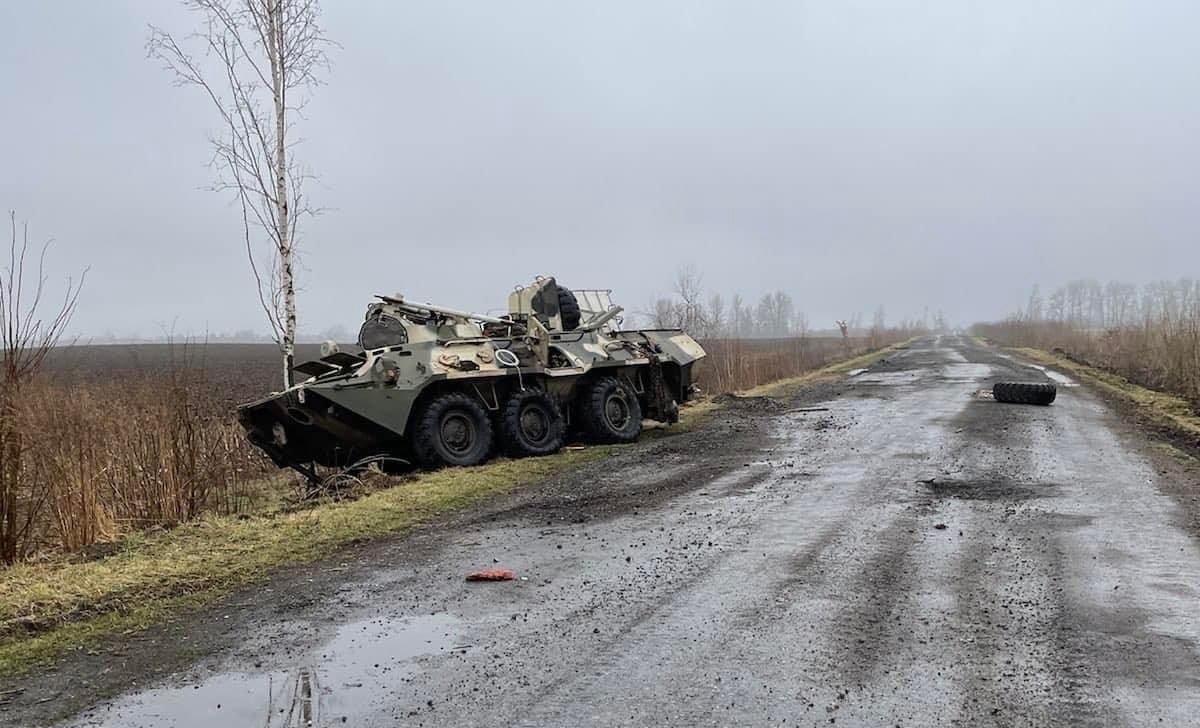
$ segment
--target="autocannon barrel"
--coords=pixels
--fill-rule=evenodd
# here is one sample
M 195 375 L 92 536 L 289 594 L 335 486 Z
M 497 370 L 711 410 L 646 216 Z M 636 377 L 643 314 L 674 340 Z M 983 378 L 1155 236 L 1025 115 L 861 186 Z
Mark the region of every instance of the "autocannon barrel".
M 377 295 L 381 300 L 399 307 L 410 309 L 416 312 L 427 312 L 452 317 L 489 323 L 512 324 L 511 320 L 449 308 L 425 302 L 407 300 L 401 296 L 393 296 Z

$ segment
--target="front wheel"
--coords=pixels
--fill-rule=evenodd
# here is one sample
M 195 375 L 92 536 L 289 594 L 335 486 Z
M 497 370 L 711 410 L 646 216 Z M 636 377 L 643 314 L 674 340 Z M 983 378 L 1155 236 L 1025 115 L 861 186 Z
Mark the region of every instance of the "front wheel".
M 417 421 L 413 445 L 414 452 L 422 466 L 431 468 L 445 465 L 462 466 L 476 465 L 486 460 L 491 449 L 493 438 L 492 426 L 486 411 L 478 401 L 460 393 L 448 393 L 436 397 L 427 404 Z
M 563 415 L 554 397 L 545 391 L 529 389 L 513 393 L 509 398 L 501 415 L 501 426 L 502 442 L 507 453 L 512 457 L 539 456 L 554 453 L 562 447 L 565 435 L 565 425 Z
M 580 413 L 584 430 L 594 441 L 612 443 L 626 443 L 635 441 L 642 431 L 642 411 L 636 395 L 616 377 L 602 377 L 586 386 L 581 402 Z

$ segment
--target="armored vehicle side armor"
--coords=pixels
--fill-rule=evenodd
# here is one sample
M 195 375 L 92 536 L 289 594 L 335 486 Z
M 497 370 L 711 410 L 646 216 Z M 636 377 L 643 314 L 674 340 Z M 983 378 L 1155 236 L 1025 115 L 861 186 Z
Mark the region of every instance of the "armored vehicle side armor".
M 317 466 L 344 468 L 375 458 L 398 459 L 425 467 L 480 464 L 497 450 L 513 457 L 549 454 L 560 449 L 571 431 L 595 442 L 631 442 L 641 434 L 643 417 L 668 423 L 678 420 L 678 405 L 693 396 L 692 367 L 705 353 L 698 343 L 681 330 L 619 330 L 620 307 L 612 305 L 608 291 L 572 291 L 558 285 L 554 278 L 540 278 L 509 295 L 507 316 L 487 316 L 409 300 L 400 295 L 382 296 L 369 306 L 358 339 L 359 352 L 343 352 L 331 341 L 322 346 L 322 357 L 295 368 L 309 378 L 287 390 L 239 407 L 239 418 L 250 439 L 279 466 L 293 468 L 315 480 Z

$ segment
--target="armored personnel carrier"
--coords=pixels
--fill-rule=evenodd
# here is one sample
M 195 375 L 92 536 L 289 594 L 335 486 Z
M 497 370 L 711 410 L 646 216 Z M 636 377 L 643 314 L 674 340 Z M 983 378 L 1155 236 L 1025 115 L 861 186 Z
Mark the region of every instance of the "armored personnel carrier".
M 619 330 L 620 307 L 612 305 L 608 291 L 572 291 L 558 285 L 554 278 L 540 278 L 510 294 L 506 316 L 486 316 L 407 299 L 401 295 L 381 296 L 368 306 L 355 353 L 342 351 L 332 341 L 322 345 L 322 357 L 295 368 L 308 379 L 280 393 L 239 407 L 238 416 L 250 439 L 279 466 L 295 469 L 313 481 L 318 478 L 315 466 L 346 468 L 375 459 L 431 467 L 480 464 L 498 450 L 512 457 L 543 455 L 559 450 L 571 432 L 595 442 L 633 442 L 641 433 L 643 417 L 668 423 L 678 420 L 678 405 L 693 396 L 692 367 L 705 353 L 698 343 L 681 330 Z

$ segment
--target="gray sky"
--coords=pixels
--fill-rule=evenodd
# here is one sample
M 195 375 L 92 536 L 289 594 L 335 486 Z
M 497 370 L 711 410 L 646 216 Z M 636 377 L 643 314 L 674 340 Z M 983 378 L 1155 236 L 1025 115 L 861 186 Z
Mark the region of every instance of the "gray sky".
M 329 34 L 343 46 L 307 113 L 300 154 L 321 177 L 310 193 L 328 211 L 302 230 L 301 328 L 312 332 L 339 323 L 355 329 L 371 293 L 396 291 L 458 307 L 495 310 L 515 283 L 546 273 L 576 287 L 611 287 L 627 308 L 643 308 L 655 292 L 665 292 L 680 262 L 694 263 L 711 289 L 754 297 L 778 287 L 791 293 L 816 328 L 884 303 L 890 320 L 943 308 L 958 323 L 1001 316 L 1025 298 L 1032 283 L 1052 286 L 1075 276 L 1136 281 L 1200 273 L 1200 43 L 1200 4 L 1190 0 L 774 2 L 328 2 L 324 20 Z M 55 277 L 92 266 L 73 329 L 85 334 L 154 335 L 173 323 L 180 332 L 267 329 L 252 290 L 236 213 L 228 198 L 202 189 L 212 179 L 206 135 L 216 124 L 198 89 L 180 89 L 144 52 L 147 22 L 183 33 L 195 20 L 172 1 L 0 3 L 0 205 L 30 220 L 35 238 L 54 237 L 50 263 Z

